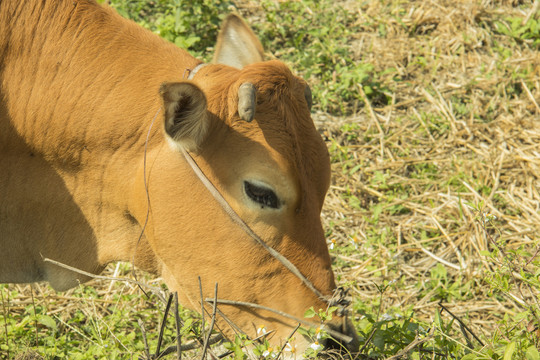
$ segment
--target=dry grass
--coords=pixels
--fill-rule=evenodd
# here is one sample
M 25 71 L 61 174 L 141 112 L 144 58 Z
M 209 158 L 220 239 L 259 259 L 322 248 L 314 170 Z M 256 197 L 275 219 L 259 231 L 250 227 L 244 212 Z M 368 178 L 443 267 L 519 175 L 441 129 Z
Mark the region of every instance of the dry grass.
M 507 249 L 526 248 L 533 257 L 540 245 L 540 53 L 526 44 L 507 45 L 507 40 L 496 36 L 485 27 L 502 14 L 523 18 L 534 16 L 537 8 L 529 7 L 529 13 L 508 3 L 436 1 L 410 1 L 402 6 L 404 16 L 398 19 L 382 18 L 384 2 L 370 2 L 358 11 L 358 22 L 372 24 L 351 43 L 358 60 L 374 64 L 379 71 L 395 67 L 401 81 L 390 84 L 392 105 L 375 108 L 368 105 L 357 115 L 347 118 L 336 118 L 321 114 L 315 118 L 326 135 L 347 153 L 347 159 L 333 164 L 334 181 L 324 209 L 326 228 L 334 227 L 332 235 L 342 244 L 347 244 L 353 236 L 359 237 L 361 251 L 351 254 L 344 259 L 350 266 L 338 270 L 343 280 L 352 282 L 357 297 L 368 301 L 380 295 L 375 285 L 384 281 L 400 279 L 401 285 L 384 294 L 383 308 L 412 307 L 419 318 L 430 323 L 438 307 L 438 300 L 433 300 L 433 293 L 423 293 L 421 284 L 429 280 L 431 270 L 438 262 L 446 267 L 452 279 L 460 278 L 463 284 L 471 281 L 475 286 L 463 300 L 444 303 L 455 315 L 468 317 L 474 331 L 489 337 L 498 326 L 497 322 L 506 314 L 514 315 L 523 309 L 519 301 L 507 296 L 504 300 L 487 294 L 489 287 L 484 280 L 485 272 L 496 270 L 481 252 L 494 249 L 487 234 L 503 241 Z M 496 216 L 494 227 L 486 233 L 468 203 L 484 203 L 485 211 Z M 539 294 L 522 288 L 511 295 L 530 304 L 537 304 Z M 355 124 L 360 138 L 350 141 L 350 132 L 342 131 L 347 124 Z M 511 47 L 511 54 L 506 58 L 496 51 L 496 43 Z M 343 195 L 344 191 L 360 199 L 360 208 L 352 206 Z M 378 203 L 383 207 L 376 223 L 370 222 L 372 211 Z M 373 244 L 374 234 L 387 233 L 387 243 Z M 363 166 L 352 175 L 343 169 L 351 170 L 348 160 Z M 379 36 L 377 26 L 381 23 L 386 26 L 386 38 Z M 421 176 L 418 165 L 426 166 L 429 176 Z M 376 181 L 377 173 L 384 174 L 385 182 Z M 403 211 L 392 215 L 391 208 L 402 207 Z M 534 274 L 534 265 L 521 265 Z
M 365 2 L 343 1 L 341 5 L 354 11 L 363 30 L 351 37 L 349 44 L 357 59 L 374 65 L 378 74 L 389 68 L 396 70 L 382 79 L 392 100 L 389 106 L 367 102 L 353 117 L 338 117 L 318 112 L 313 116 L 334 155 L 333 180 L 323 213 L 324 224 L 339 247 L 344 250 L 353 237 L 357 239 L 360 248 L 333 252 L 339 281 L 352 287 L 355 301 L 369 303 L 382 296 L 376 286 L 392 280 L 398 281 L 382 297 L 381 310 L 404 308 L 414 310 L 416 320 L 431 323 L 438 308 L 438 288 L 426 289 L 433 268 L 441 263 L 448 272 L 449 284 L 459 281 L 465 286 L 456 295 L 447 297 L 442 304 L 456 315 L 463 318 L 476 334 L 488 338 L 494 333 L 505 313 L 512 316 L 523 310 L 523 303 L 538 304 L 539 293 L 528 289 L 522 282 L 508 294 L 492 296 L 486 274 L 497 270 L 498 262 L 486 259 L 484 251 L 494 251 L 492 240 L 500 241 L 508 249 L 525 249 L 531 255 L 517 266 L 534 273 L 533 260 L 540 245 L 540 53 L 526 41 L 513 41 L 493 31 L 494 21 L 504 16 L 527 18 L 538 16 L 538 5 L 509 1 L 410 1 L 396 6 L 394 2 L 376 1 Z M 83 299 L 70 293 L 56 294 L 44 285 L 34 285 L 35 303 L 64 322 L 80 309 L 90 317 L 100 319 L 114 308 L 130 307 L 134 313 L 148 311 L 149 303 L 141 297 L 125 302 L 112 299 L 111 291 L 135 294 L 139 289 L 131 285 L 92 281 L 99 298 Z M 18 297 L 9 299 L 10 314 L 23 314 L 32 302 L 30 286 L 11 285 Z M 475 212 L 466 203 L 483 204 L 485 212 L 497 217 L 485 230 Z M 239 8 L 250 18 L 261 19 L 259 2 L 244 1 Z M 146 325 L 149 332 L 156 331 L 157 325 Z

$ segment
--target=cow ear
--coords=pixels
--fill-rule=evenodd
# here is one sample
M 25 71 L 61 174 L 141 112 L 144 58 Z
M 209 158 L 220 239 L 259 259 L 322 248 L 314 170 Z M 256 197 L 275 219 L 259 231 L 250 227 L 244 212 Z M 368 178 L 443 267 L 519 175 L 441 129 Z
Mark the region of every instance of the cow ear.
M 164 127 L 166 135 L 170 141 L 174 146 L 178 146 L 190 151 L 198 151 L 199 147 L 205 139 L 208 129 L 210 120 L 207 111 L 207 103 L 206 98 L 202 90 L 192 83 L 182 82 L 184 83 L 165 83 L 161 85 L 160 92 L 163 102 L 163 106 L 165 114 Z
M 224 21 L 222 25 L 221 30 L 218 36 L 213 62 L 227 65 L 238 68 L 242 68 L 247 65 L 253 63 L 263 61 L 263 57 L 264 51 L 262 45 L 254 33 L 241 17 L 235 14 L 230 14 Z

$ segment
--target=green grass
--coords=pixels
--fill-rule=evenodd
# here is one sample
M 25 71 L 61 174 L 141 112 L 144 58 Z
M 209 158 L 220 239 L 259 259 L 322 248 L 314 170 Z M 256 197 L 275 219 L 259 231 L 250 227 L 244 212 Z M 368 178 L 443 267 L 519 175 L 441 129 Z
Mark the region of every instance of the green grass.
M 200 0 L 194 1 L 172 0 L 139 1 L 127 0 L 113 0 L 108 3 L 123 16 L 135 20 L 141 25 L 180 47 L 189 50 L 193 55 L 210 60 L 212 56 L 206 50 L 214 45 L 221 21 L 224 19 L 233 3 L 225 0 Z

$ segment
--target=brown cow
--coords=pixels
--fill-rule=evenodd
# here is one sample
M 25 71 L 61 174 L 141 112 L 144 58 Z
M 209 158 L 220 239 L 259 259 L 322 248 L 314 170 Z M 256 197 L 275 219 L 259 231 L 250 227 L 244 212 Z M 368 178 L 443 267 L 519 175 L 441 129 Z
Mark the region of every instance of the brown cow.
M 215 63 L 200 67 L 198 59 L 91 0 L 34 1 L 2 0 L 0 8 L 0 282 L 24 283 L 47 280 L 56 290 L 68 289 L 89 278 L 43 260 L 47 258 L 96 274 L 112 261 L 124 260 L 162 276 L 171 291 L 178 291 L 181 304 L 192 309 L 200 309 L 198 277 L 202 280 L 203 297 L 213 297 L 214 283 L 219 283 L 219 298 L 261 304 L 301 318 L 308 307 L 325 308 L 329 305 L 315 293 L 330 297 L 336 287 L 319 215 L 330 179 L 329 154 L 310 117 L 310 94 L 306 84 L 279 61 L 262 62 L 262 47 L 249 28 L 237 16 L 230 16 L 225 23 L 216 47 Z M 235 305 L 219 305 L 222 312 L 252 337 L 260 324 L 276 331 L 271 341 L 277 343 L 287 337 L 296 322 L 264 310 Z M 181 151 L 188 150 L 198 165 L 242 220 L 269 246 L 291 262 L 308 280 L 309 285 L 259 244 L 225 211 L 188 164 Z M 340 318 L 334 317 L 334 329 L 344 332 Z M 297 339 L 299 349 L 307 347 L 307 340 Z M 218 319 L 227 334 L 225 322 Z

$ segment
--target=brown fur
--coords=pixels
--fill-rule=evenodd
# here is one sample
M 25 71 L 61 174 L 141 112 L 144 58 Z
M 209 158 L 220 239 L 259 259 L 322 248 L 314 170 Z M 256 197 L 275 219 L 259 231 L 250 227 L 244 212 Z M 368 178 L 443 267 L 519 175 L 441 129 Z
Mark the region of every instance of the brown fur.
M 109 261 L 134 260 L 139 267 L 161 275 L 171 290 L 177 290 L 184 305 L 198 310 L 198 275 L 202 280 L 205 296 L 211 297 L 215 282 L 219 283 L 219 298 L 260 303 L 300 317 L 309 306 L 325 307 L 301 282 L 234 224 L 195 176 L 174 145 L 185 146 L 166 131 L 164 111 L 152 122 L 161 106 L 178 115 L 178 126 L 193 126 L 184 134 L 198 151 L 195 160 L 240 216 L 269 244 L 295 264 L 323 294 L 331 294 L 335 286 L 319 215 L 329 183 L 329 164 L 327 151 L 311 120 L 304 93 L 306 85 L 278 61 L 251 64 L 240 70 L 223 64 L 213 64 L 200 69 L 190 86 L 167 85 L 158 91 L 162 83 L 181 82 L 186 69 L 193 69 L 199 62 L 190 55 L 92 1 L 28 1 L 0 1 L 0 177 L 0 247 L 3 259 L 0 263 L 0 282 L 49 281 L 55 289 L 66 289 L 88 279 L 42 261 L 44 256 L 98 274 Z M 264 324 L 278 332 L 274 339 L 286 337 L 293 324 L 268 313 L 223 305 L 222 311 L 252 336 L 255 325 Z M 242 184 L 246 179 L 261 180 L 271 185 L 284 205 L 278 210 L 262 209 L 244 195 Z M 237 113 L 238 87 L 245 82 L 252 82 L 258 90 L 255 120 L 250 123 L 240 121 Z M 208 111 L 184 111 L 176 102 L 206 98 Z M 246 41 L 255 36 L 233 20 Z M 252 44 L 248 58 L 258 58 L 260 44 Z M 141 242 L 137 242 L 148 212 L 150 217 Z M 146 175 L 143 170 L 146 134 L 150 137 L 146 154 Z M 208 130 L 196 127 L 205 122 Z M 220 47 L 228 45 L 222 38 Z

